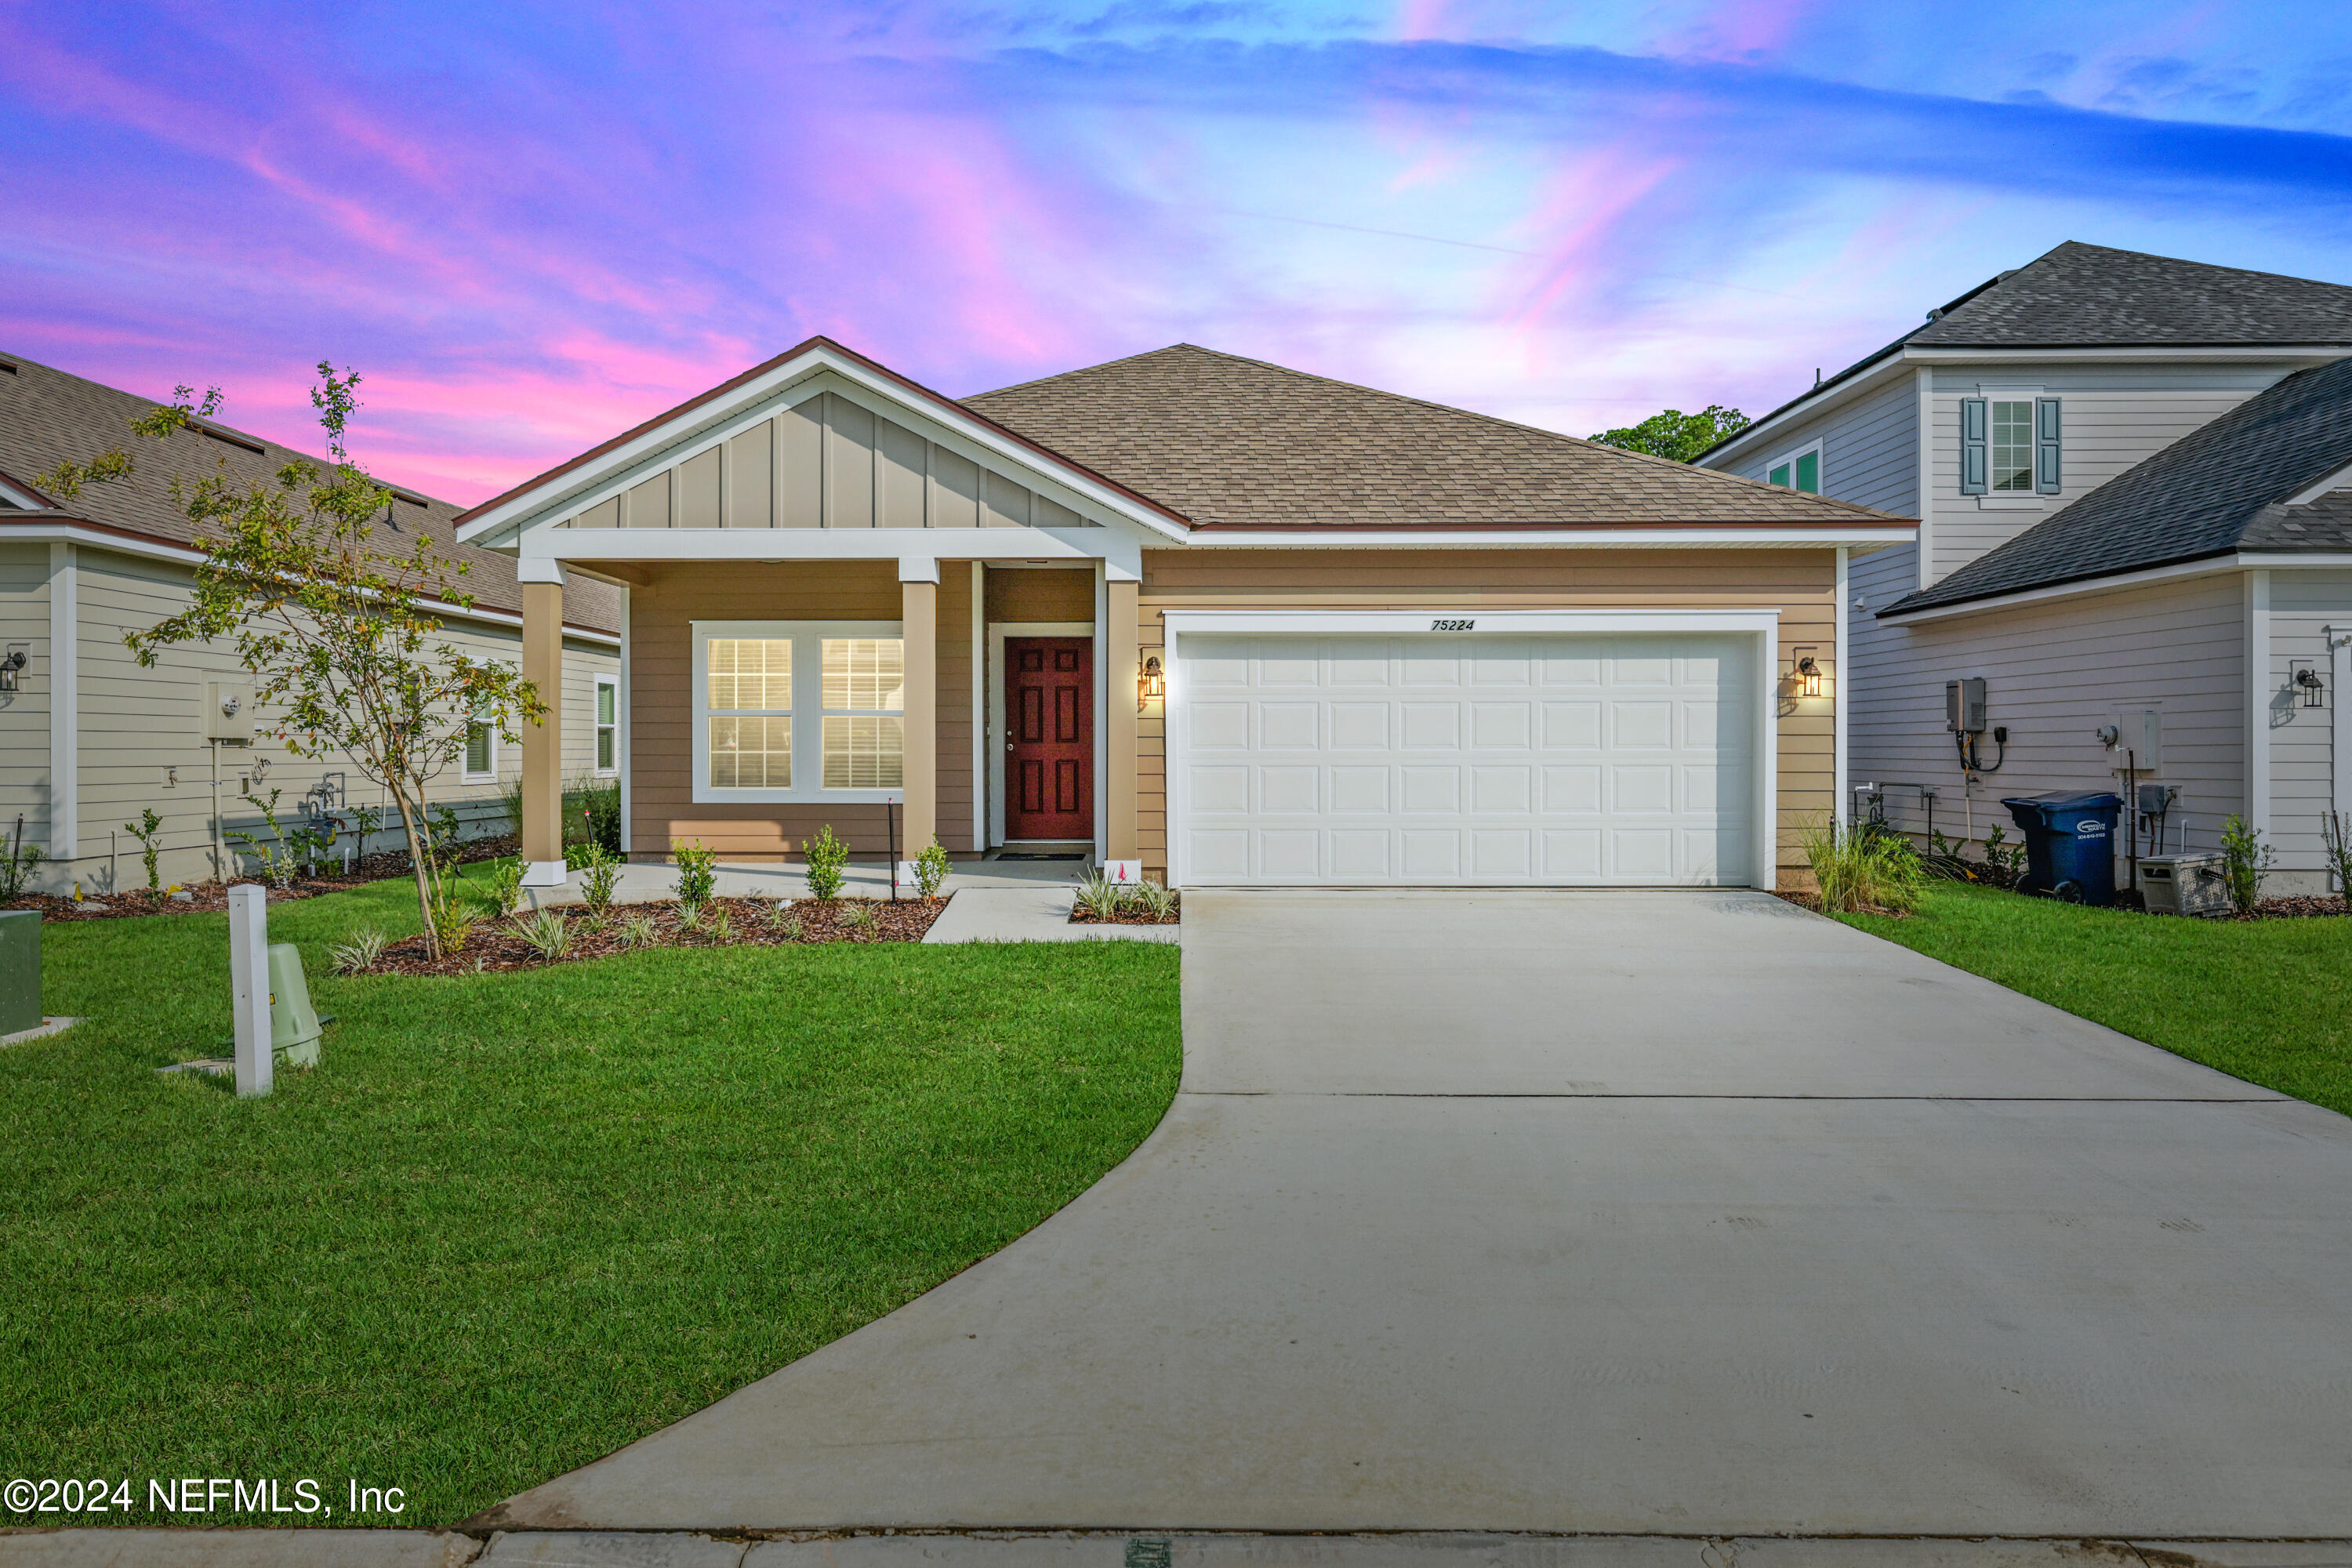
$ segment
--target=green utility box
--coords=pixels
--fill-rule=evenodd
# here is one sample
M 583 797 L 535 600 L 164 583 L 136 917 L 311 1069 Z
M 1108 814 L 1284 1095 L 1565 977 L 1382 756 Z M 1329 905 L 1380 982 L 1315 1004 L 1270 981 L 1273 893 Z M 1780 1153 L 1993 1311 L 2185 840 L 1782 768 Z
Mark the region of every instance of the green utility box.
M 307 983 L 298 948 L 292 943 L 276 943 L 268 948 L 272 1047 L 275 1061 L 283 1066 L 303 1068 L 316 1067 L 320 1058 L 320 1026 L 308 993 Z
M 0 1036 L 37 1028 L 44 1022 L 41 1005 L 40 911 L 32 910 L 0 912 Z

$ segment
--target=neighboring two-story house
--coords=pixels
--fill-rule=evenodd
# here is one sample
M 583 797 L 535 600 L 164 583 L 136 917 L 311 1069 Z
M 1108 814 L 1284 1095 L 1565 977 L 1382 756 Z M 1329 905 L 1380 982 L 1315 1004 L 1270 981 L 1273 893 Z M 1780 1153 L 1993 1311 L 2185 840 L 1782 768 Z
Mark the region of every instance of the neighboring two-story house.
M 123 828 L 152 808 L 162 820 L 160 874 L 166 882 L 197 882 L 247 865 L 234 834 L 269 835 L 247 796 L 279 792 L 280 823 L 352 826 L 353 807 L 384 809 L 384 796 L 346 761 L 299 759 L 267 733 L 270 715 L 243 702 L 223 714 L 223 695 L 250 691 L 251 682 L 226 645 L 174 647 L 142 669 L 122 639 L 188 607 L 196 563 L 193 523 L 171 496 L 171 484 L 224 472 L 233 482 L 264 482 L 303 454 L 208 420 L 162 443 L 133 437 L 129 426 L 155 402 L 14 355 L 0 355 L 0 837 L 40 847 L 49 858 L 30 885 L 37 890 L 100 894 L 144 885 L 139 841 Z M 617 595 L 588 584 L 566 605 L 562 699 L 565 777 L 617 773 L 623 689 Z M 454 541 L 455 507 L 395 487 L 383 537 L 400 549 L 421 530 L 467 569 L 465 583 L 476 604 L 445 618 L 449 643 L 481 658 L 520 659 L 521 595 L 511 558 Z M 520 771 L 520 749 L 478 728 L 459 761 L 433 785 L 430 801 L 455 808 L 470 831 L 504 831 L 503 793 Z M 63 460 L 84 461 L 119 446 L 138 464 L 130 479 L 86 487 L 71 500 L 43 492 L 37 479 Z M 394 847 L 397 833 L 384 832 L 368 848 Z
M 1993 824 L 2011 827 L 2001 797 L 2056 789 L 2117 789 L 2128 776 L 2178 792 L 2165 817 L 2138 823 L 2138 847 L 2211 850 L 2227 816 L 2242 813 L 2278 851 L 2270 892 L 2326 892 L 2321 814 L 2352 812 L 2352 735 L 2344 701 L 2352 651 L 2352 288 L 2069 243 L 1931 311 L 1921 326 L 1705 453 L 1701 465 L 1919 518 L 1918 540 L 1855 556 L 1849 572 L 1847 772 L 1852 789 L 1904 828 L 1981 839 Z M 1948 723 L 1948 683 L 1981 680 L 1983 732 L 1964 747 Z

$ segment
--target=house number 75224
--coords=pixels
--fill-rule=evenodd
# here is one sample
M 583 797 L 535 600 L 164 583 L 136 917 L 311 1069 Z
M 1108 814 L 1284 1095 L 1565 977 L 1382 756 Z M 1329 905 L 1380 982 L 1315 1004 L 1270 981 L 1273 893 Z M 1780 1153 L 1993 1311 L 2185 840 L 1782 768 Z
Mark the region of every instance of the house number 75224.
M 1464 618 L 1456 619 L 1439 618 L 1432 620 L 1431 628 L 1433 632 L 1467 632 L 1475 629 L 1475 620 Z

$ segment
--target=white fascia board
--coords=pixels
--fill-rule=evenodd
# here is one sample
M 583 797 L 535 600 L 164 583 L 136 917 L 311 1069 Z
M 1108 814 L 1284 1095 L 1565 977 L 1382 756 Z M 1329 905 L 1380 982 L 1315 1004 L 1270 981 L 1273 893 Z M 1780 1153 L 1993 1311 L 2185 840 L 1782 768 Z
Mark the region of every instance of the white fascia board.
M 1106 514 L 1171 537 L 1181 537 L 1183 528 L 1090 477 L 1017 443 L 969 414 L 913 399 L 893 383 L 820 348 L 801 355 L 734 390 L 728 397 L 692 408 L 587 464 L 510 498 L 458 531 L 459 540 L 492 547 L 512 545 L 517 536 L 592 507 L 772 417 L 775 413 L 824 391 L 834 391 L 1029 488 L 1040 490 L 1083 514 Z
M 1938 606 L 1877 617 L 1889 624 L 1908 625 L 2005 610 L 2021 606 L 2133 590 L 2147 585 L 2250 570 L 2339 570 L 2352 566 L 2352 552 L 2305 552 L 2284 553 L 2241 552 Z
M 1671 529 L 1612 529 L 1403 531 L 1370 530 L 1335 524 L 1322 530 L 1244 531 L 1193 533 L 1185 542 L 1193 549 L 1239 548 L 1307 550 L 1360 548 L 1406 549 L 1584 548 L 1656 548 L 1661 549 L 1877 546 L 1912 542 L 1916 526 L 1892 523 L 1883 526 L 1831 529 L 1752 528 L 1733 524 Z
M 192 567 L 202 563 L 205 557 L 194 550 L 153 540 L 138 539 L 68 523 L 28 525 L 0 525 L 0 542 L 67 542 L 139 559 L 159 561 Z M 425 607 L 438 618 L 468 620 L 519 628 L 522 623 L 519 614 L 477 605 L 469 610 L 426 600 Z M 618 635 L 566 625 L 564 637 L 618 647 L 621 640 Z
M 1439 635 L 1487 634 L 1704 632 L 1767 633 L 1777 629 L 1781 612 L 1777 608 L 1595 609 L 1494 610 L 1473 605 L 1452 611 L 1432 607 L 1413 611 L 1349 610 L 1304 611 L 1166 610 L 1162 614 L 1168 635 L 1398 634 Z
M 1109 528 L 1047 529 L 1024 528 L 919 529 L 533 529 L 522 538 L 519 560 L 567 562 L 730 561 L 983 560 L 1107 561 L 1116 578 L 1139 574 L 1142 542 L 1128 531 Z
M 1790 405 L 1755 422 L 1693 464 L 1713 469 L 1745 454 L 1763 437 L 1794 424 L 1818 416 L 1865 394 L 1909 369 L 1904 355 L 1898 353 L 1846 380 L 1822 385 Z

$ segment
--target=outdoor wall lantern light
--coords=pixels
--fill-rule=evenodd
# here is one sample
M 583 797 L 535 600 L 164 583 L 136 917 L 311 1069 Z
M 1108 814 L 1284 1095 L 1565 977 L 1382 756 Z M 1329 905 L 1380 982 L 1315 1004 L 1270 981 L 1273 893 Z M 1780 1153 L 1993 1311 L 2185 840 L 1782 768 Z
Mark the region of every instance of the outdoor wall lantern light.
M 1138 712 L 1142 713 L 1151 700 L 1165 699 L 1165 680 L 1160 658 L 1157 656 L 1148 656 L 1144 660 L 1139 681 L 1138 700 Z
M 2301 698 L 2301 706 L 2310 709 L 2323 708 L 2325 704 L 2325 687 L 2322 676 L 2314 665 L 2298 663 L 2294 670 L 2293 684 Z
M 26 651 L 15 648 L 0 658 L 0 691 L 14 691 L 18 689 L 17 679 L 19 672 L 25 668 L 28 661 Z
M 1796 673 L 1801 681 L 1801 695 L 1810 698 L 1822 696 L 1823 689 L 1823 676 L 1815 658 L 1808 653 L 1800 659 L 1796 668 Z

